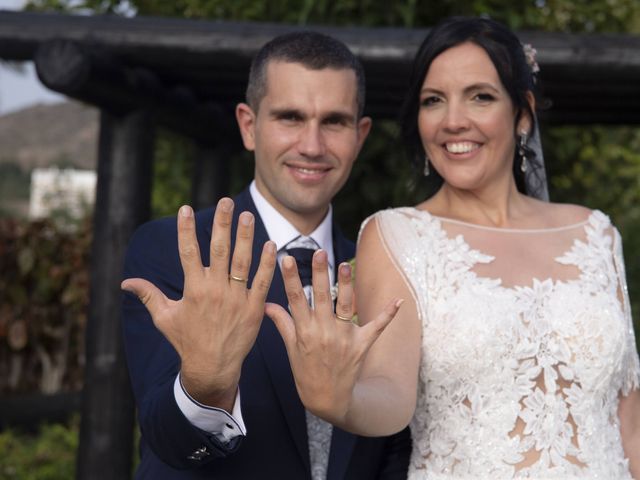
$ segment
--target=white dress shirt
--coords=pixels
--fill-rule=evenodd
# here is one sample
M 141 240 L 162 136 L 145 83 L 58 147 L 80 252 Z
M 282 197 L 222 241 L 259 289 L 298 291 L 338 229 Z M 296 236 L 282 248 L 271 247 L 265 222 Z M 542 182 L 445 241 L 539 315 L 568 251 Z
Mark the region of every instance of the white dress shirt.
M 241 412 L 240 392 L 237 393 L 233 409 L 231 414 L 220 408 L 206 406 L 193 399 L 183 388 L 178 374 L 174 383 L 174 395 L 179 408 L 188 420 L 195 426 L 210 433 L 223 442 L 227 442 L 240 435 L 247 435 Z M 302 234 L 272 206 L 259 191 L 254 180 L 250 186 L 250 194 L 269 237 L 276 244 L 278 265 L 281 265 L 282 260 L 286 254 L 286 245 Z M 327 252 L 330 279 L 334 278 L 335 263 L 332 236 L 332 210 L 331 205 L 326 216 L 317 228 L 309 235 L 321 248 Z

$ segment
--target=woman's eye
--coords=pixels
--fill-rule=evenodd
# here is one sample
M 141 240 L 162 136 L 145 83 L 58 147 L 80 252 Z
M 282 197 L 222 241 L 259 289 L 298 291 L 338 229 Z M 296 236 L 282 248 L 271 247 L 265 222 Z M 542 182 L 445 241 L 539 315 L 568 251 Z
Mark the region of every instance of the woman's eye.
M 440 98 L 436 96 L 430 96 L 423 98 L 421 102 L 421 105 L 426 106 L 430 106 L 435 104 L 439 102 Z
M 480 102 L 490 102 L 494 100 L 495 98 L 494 96 L 488 93 L 479 93 L 473 98 L 476 100 Z

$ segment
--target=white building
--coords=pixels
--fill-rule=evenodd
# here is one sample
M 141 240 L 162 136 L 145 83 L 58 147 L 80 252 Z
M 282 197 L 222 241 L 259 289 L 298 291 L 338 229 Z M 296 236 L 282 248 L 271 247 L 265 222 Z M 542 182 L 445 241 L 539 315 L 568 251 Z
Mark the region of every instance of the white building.
M 95 193 L 97 176 L 95 171 L 87 170 L 48 168 L 36 168 L 32 171 L 31 178 L 29 217 L 35 219 L 50 217 L 56 214 L 63 214 L 75 219 L 79 219 L 91 209 L 95 201 Z

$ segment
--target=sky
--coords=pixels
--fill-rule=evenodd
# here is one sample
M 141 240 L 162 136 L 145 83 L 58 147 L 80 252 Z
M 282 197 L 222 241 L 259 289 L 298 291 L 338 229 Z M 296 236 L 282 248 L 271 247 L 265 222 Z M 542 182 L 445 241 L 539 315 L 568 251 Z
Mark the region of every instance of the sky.
M 19 72 L 12 68 L 8 68 L 5 63 L 0 62 L 0 115 L 19 110 L 38 103 L 50 103 L 63 101 L 65 97 L 47 89 L 38 79 L 32 62 L 19 63 L 20 67 Z M 0 0 L 0 10 L 21 10 L 25 2 L 24 0 Z

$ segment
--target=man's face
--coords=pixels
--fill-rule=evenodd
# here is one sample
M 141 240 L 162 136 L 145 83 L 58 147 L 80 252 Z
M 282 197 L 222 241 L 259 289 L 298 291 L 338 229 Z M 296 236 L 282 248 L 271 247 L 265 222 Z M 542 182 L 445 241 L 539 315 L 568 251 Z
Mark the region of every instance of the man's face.
M 280 213 L 302 231 L 315 228 L 324 216 L 333 197 L 345 183 L 370 127 L 370 118 L 358 119 L 356 97 L 356 73 L 349 69 L 331 69 L 311 70 L 298 63 L 272 61 L 267 65 L 266 92 L 256 113 L 248 105 L 240 104 L 236 111 L 245 147 L 255 153 L 255 177 L 257 188 Z

